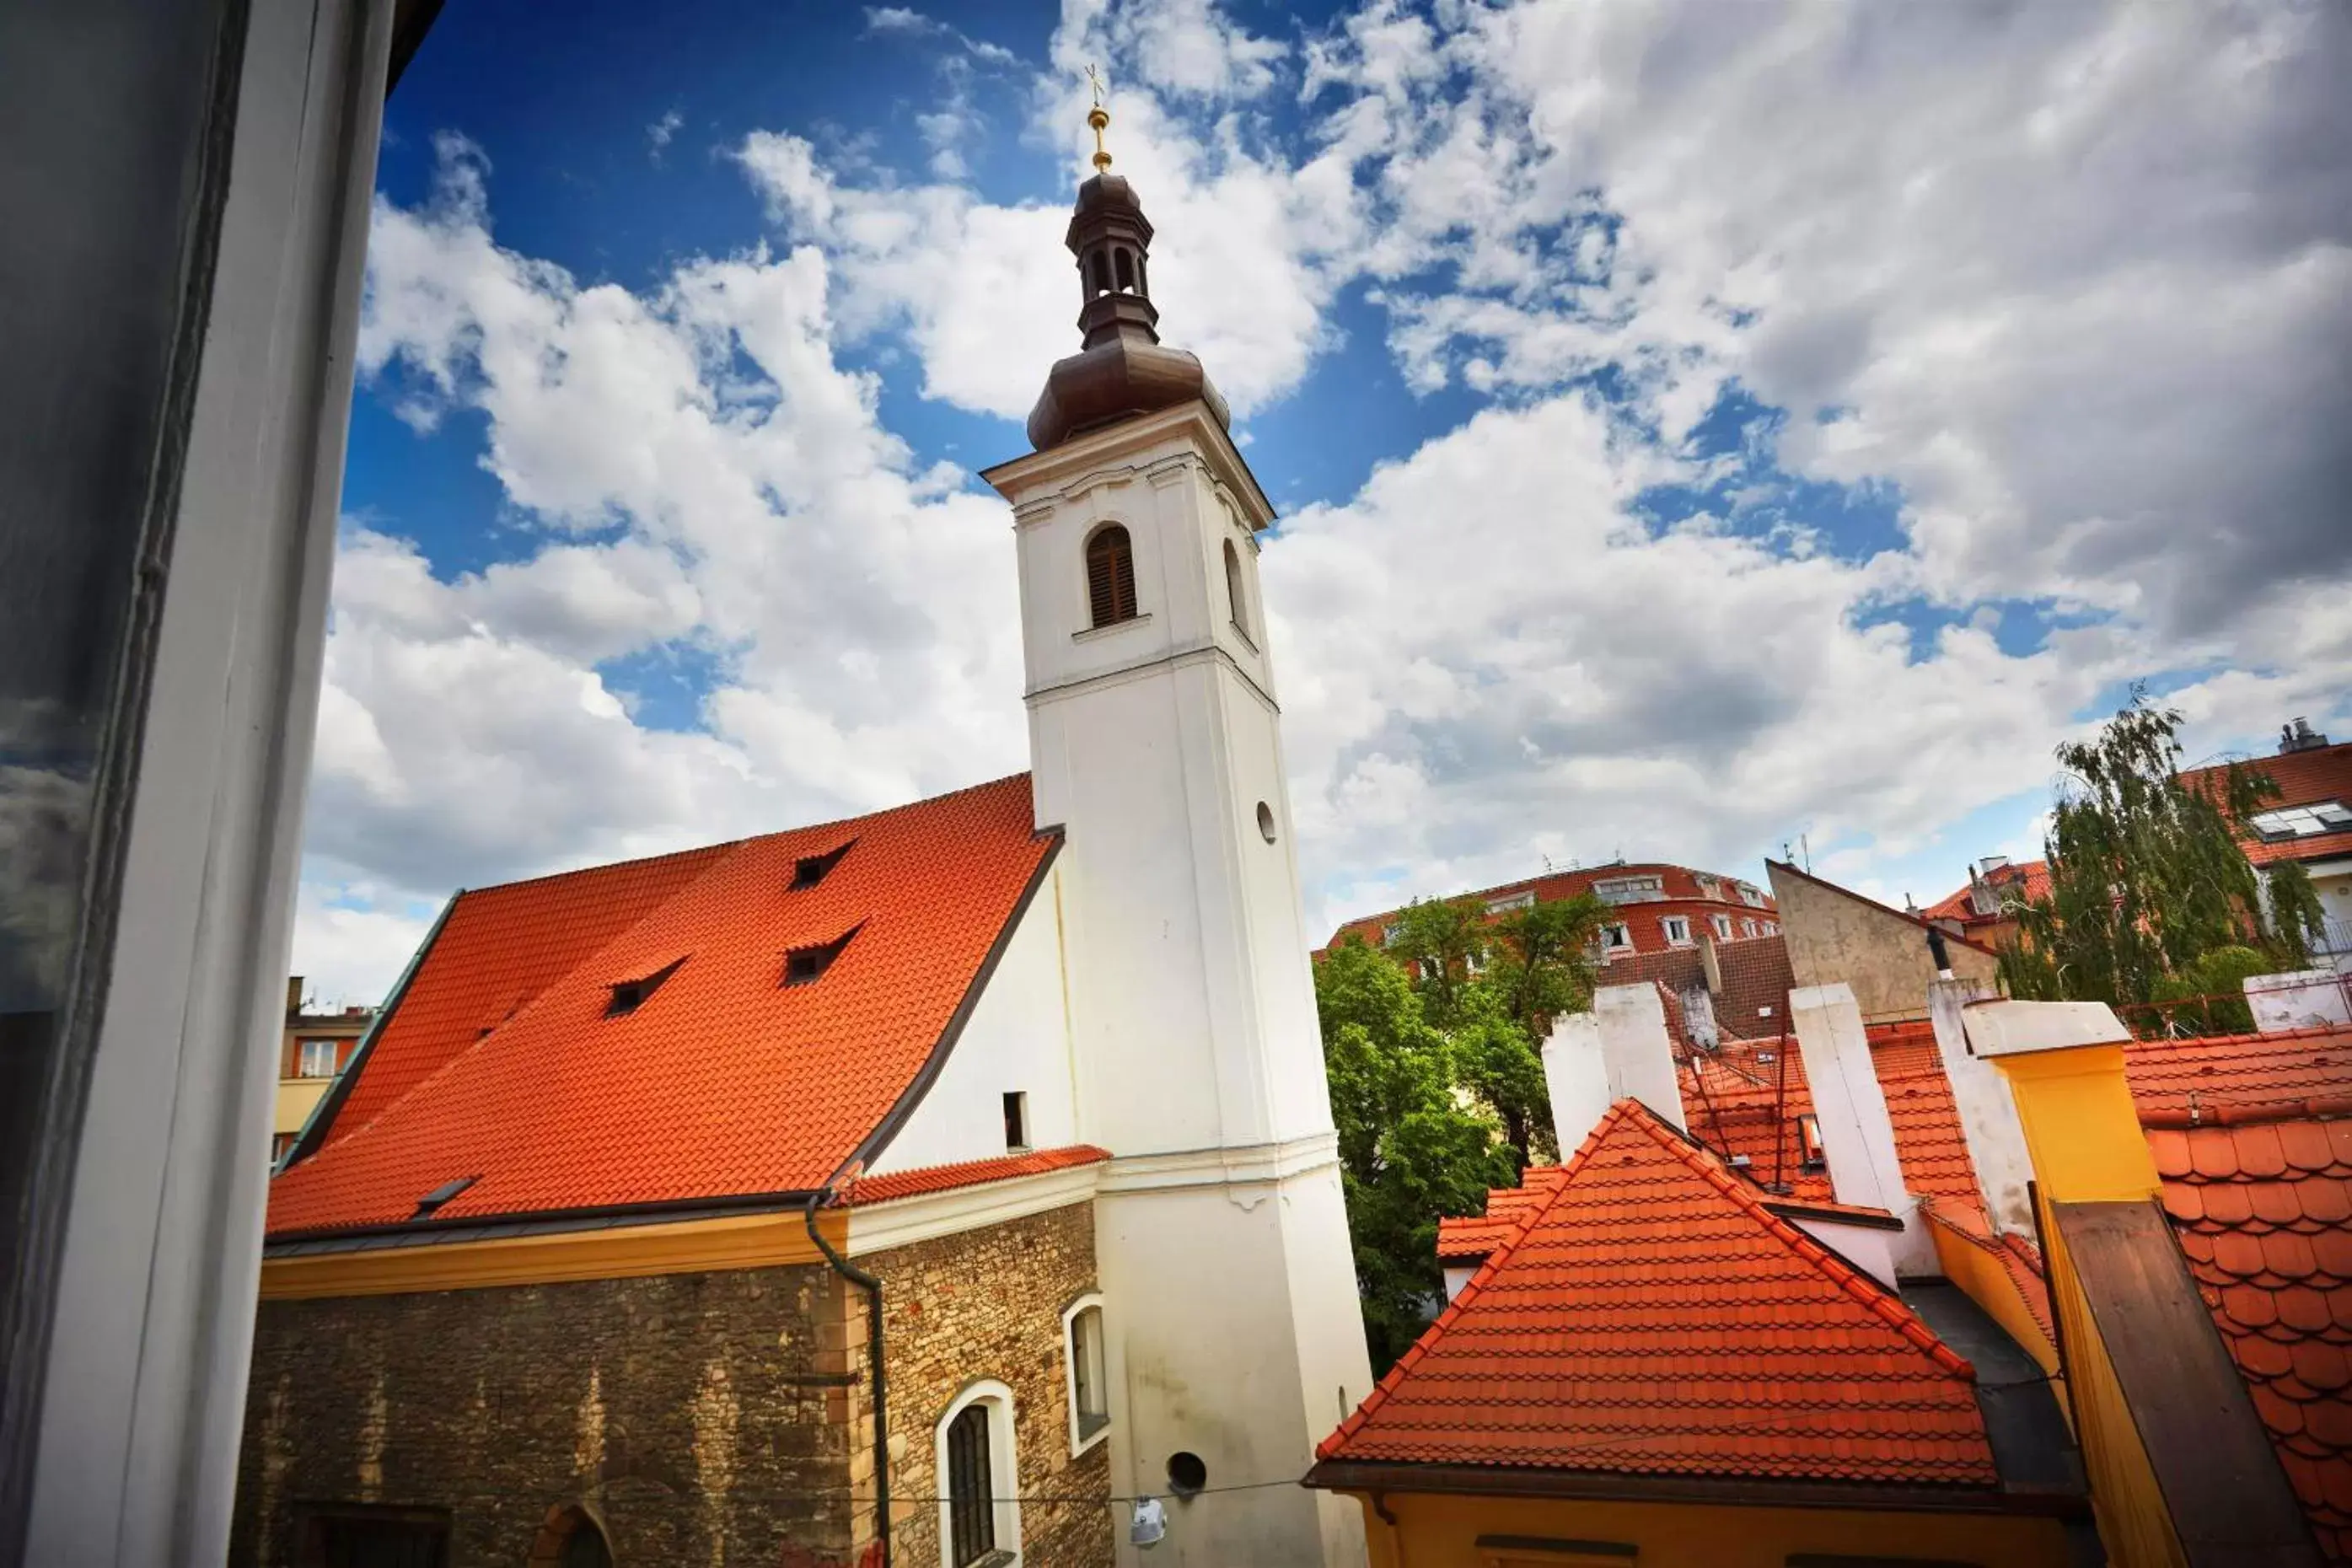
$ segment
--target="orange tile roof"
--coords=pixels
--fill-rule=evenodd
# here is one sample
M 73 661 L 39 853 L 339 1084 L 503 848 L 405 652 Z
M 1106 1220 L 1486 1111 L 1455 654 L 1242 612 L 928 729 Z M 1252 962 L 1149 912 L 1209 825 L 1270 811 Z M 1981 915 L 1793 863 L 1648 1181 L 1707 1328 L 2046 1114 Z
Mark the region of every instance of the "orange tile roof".
M 1761 1205 L 1752 1187 L 1629 1100 L 1615 1105 L 1528 1215 L 1360 1407 L 1318 1447 L 1318 1459 L 1511 1466 L 1570 1471 L 1992 1487 L 1998 1479 L 1975 1399 L 1972 1369 L 1898 1300 Z
M 1091 1145 L 1078 1144 L 971 1162 L 919 1168 L 884 1174 L 858 1176 L 845 1187 L 845 1200 L 856 1207 L 964 1188 L 1002 1180 L 1045 1173 L 1101 1163 L 1113 1158 L 1108 1151 Z
M 2126 1078 L 2144 1124 L 2199 1123 L 2281 1113 L 2342 1114 L 2352 1110 L 2352 1029 L 2341 1026 L 2263 1034 L 2137 1042 L 2126 1047 Z
M 806 1192 L 822 1186 L 878 1127 L 931 1060 L 1051 858 L 1056 839 L 1033 832 L 1029 780 L 1023 775 L 864 817 L 459 897 L 366 1060 L 323 1148 L 272 1181 L 267 1229 L 272 1237 L 411 1222 L 423 1194 L 456 1178 L 477 1178 L 434 1214 L 433 1223 Z M 786 952 L 856 933 L 819 980 L 790 987 L 780 984 Z M 680 964 L 634 1012 L 608 1017 L 613 986 Z M 796 859 L 855 844 L 816 887 L 791 890 Z
M 2052 885 L 2046 859 L 2012 863 L 1983 877 L 1983 880 L 2007 896 L 2012 894 L 2022 901 L 2046 897 Z M 1958 920 L 1964 922 L 1994 920 L 2001 916 L 1978 914 L 1971 900 L 1975 883 L 1965 884 L 1921 912 L 1928 920 Z
M 2280 799 L 2265 804 L 2264 810 L 2338 801 L 2352 805 L 2352 742 L 2306 751 L 2252 758 L 2248 765 L 2270 776 L 2281 790 Z M 2244 845 L 2248 858 L 2258 867 L 2284 860 L 2312 860 L 2352 855 L 2352 831 L 2272 842 L 2251 839 Z M 2183 782 L 2200 788 L 2217 786 L 2227 764 L 2183 773 Z
M 2148 1137 L 2163 1184 L 2164 1202 L 2191 1270 L 2316 1537 L 2333 1562 L 2352 1562 L 2352 1118 L 2295 1118 L 2236 1125 L 2149 1129 Z

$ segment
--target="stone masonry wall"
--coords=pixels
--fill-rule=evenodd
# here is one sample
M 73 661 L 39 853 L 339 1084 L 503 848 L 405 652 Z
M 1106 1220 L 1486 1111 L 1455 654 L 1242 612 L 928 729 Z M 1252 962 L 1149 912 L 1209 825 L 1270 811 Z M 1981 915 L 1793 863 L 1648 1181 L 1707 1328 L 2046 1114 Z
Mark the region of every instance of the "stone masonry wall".
M 513 1568 L 527 1562 L 552 1510 L 583 1502 L 601 1517 L 618 1563 L 817 1565 L 853 1557 L 848 1444 L 853 1385 L 863 1379 L 862 1344 L 853 1361 L 844 1309 L 863 1323 L 864 1300 L 820 1265 L 419 1294 L 262 1302 L 257 1329 L 230 1563 L 289 1568 L 298 1504 L 360 1502 L 449 1510 L 449 1568 Z
M 1071 1302 L 1097 1288 L 1092 1205 L 1080 1203 L 1008 1223 L 881 1252 L 857 1261 L 884 1282 L 896 1568 L 932 1568 L 940 1559 L 935 1429 L 950 1403 L 976 1380 L 994 1379 L 1013 1390 L 1024 1568 L 1101 1568 L 1114 1561 L 1108 1447 L 1103 1440 L 1072 1458 L 1061 1313 Z M 871 1465 L 862 1444 L 850 1463 L 858 1493 L 871 1497 Z M 861 1388 L 859 1430 L 871 1431 Z

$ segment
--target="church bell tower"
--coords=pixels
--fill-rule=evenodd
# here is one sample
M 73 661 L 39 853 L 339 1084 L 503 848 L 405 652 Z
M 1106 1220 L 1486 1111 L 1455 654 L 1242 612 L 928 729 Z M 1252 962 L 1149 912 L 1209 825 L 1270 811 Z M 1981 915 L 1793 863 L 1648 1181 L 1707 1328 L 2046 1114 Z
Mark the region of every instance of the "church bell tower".
M 1095 1206 L 1113 1409 L 1114 1490 L 1167 1499 L 1170 1531 L 1152 1560 L 1191 1565 L 1360 1563 L 1361 1520 L 1353 1502 L 1296 1487 L 1314 1448 L 1371 1386 L 1300 909 L 1276 689 L 1257 575 L 1258 537 L 1275 514 L 1228 433 L 1228 408 L 1194 355 L 1160 344 L 1147 265 L 1152 226 L 1099 142 L 1108 115 L 1096 106 L 1097 174 L 1080 186 L 1067 237 L 1081 284 L 1080 351 L 1055 364 L 1026 427 L 1034 450 L 983 475 L 1014 509 L 1036 821 L 1066 833 L 1060 880 L 1081 1137 L 1112 1152 Z

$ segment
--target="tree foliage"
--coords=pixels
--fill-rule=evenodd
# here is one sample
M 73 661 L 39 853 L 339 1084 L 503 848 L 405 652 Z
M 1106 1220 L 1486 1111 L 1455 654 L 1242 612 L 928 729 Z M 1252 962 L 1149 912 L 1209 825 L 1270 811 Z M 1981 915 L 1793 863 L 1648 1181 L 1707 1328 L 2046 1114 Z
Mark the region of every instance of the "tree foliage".
M 1357 1273 L 1374 1365 L 1384 1370 L 1419 1334 L 1443 1294 L 1435 1252 L 1438 1217 L 1482 1213 L 1486 1190 L 1516 1181 L 1514 1160 L 1495 1120 L 1454 1094 L 1454 1045 L 1424 1017 L 1422 1000 L 1402 968 L 1382 953 L 1352 938 L 1333 948 L 1315 968 L 1318 1000 Z
M 2011 991 L 2020 997 L 2096 1000 L 2119 1005 L 2169 1001 L 2237 989 L 2230 976 L 2305 964 L 2319 906 L 2298 866 L 2273 870 L 2270 900 L 2246 856 L 2239 825 L 2281 793 L 2257 767 L 2231 763 L 2213 784 L 2193 787 L 2180 777 L 2179 711 L 2152 706 L 2137 688 L 2127 704 L 2093 739 L 2062 744 L 2056 754 L 2068 777 L 2058 793 L 2044 846 L 2051 874 L 2048 893 L 2015 906 L 2021 936 L 2001 960 Z M 2235 1026 L 2238 1015 L 2226 1008 L 2181 1012 L 2181 1019 Z

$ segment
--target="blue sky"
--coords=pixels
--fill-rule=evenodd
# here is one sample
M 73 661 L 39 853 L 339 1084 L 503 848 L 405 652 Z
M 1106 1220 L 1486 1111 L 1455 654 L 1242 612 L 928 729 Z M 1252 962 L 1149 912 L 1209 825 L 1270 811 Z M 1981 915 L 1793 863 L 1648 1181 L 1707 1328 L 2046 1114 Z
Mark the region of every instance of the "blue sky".
M 373 999 L 451 889 L 867 809 L 1024 765 L 1005 518 L 972 471 L 1025 448 L 1018 420 L 1051 360 L 1076 346 L 1062 215 L 1084 164 L 1085 63 L 1110 79 L 1113 149 L 1159 227 L 1152 271 L 1168 341 L 1200 351 L 1283 522 L 1264 560 L 1311 924 L 1570 858 L 1664 858 L 1758 876 L 1759 857 L 1806 835 L 1816 868 L 1884 896 L 1939 897 L 1979 853 L 2031 851 L 2056 744 L 2148 679 L 2190 714 L 2193 753 L 2258 748 L 2293 713 L 2347 728 L 2342 440 L 2352 276 L 2347 113 L 2328 86 L 2346 29 L 2323 5 L 2233 17 L 2055 5 L 2021 15 L 1517 2 L 1289 7 L 1174 0 L 812 11 L 752 4 L 544 8 L 478 0 L 446 10 L 388 107 L 296 962 L 331 995 Z

